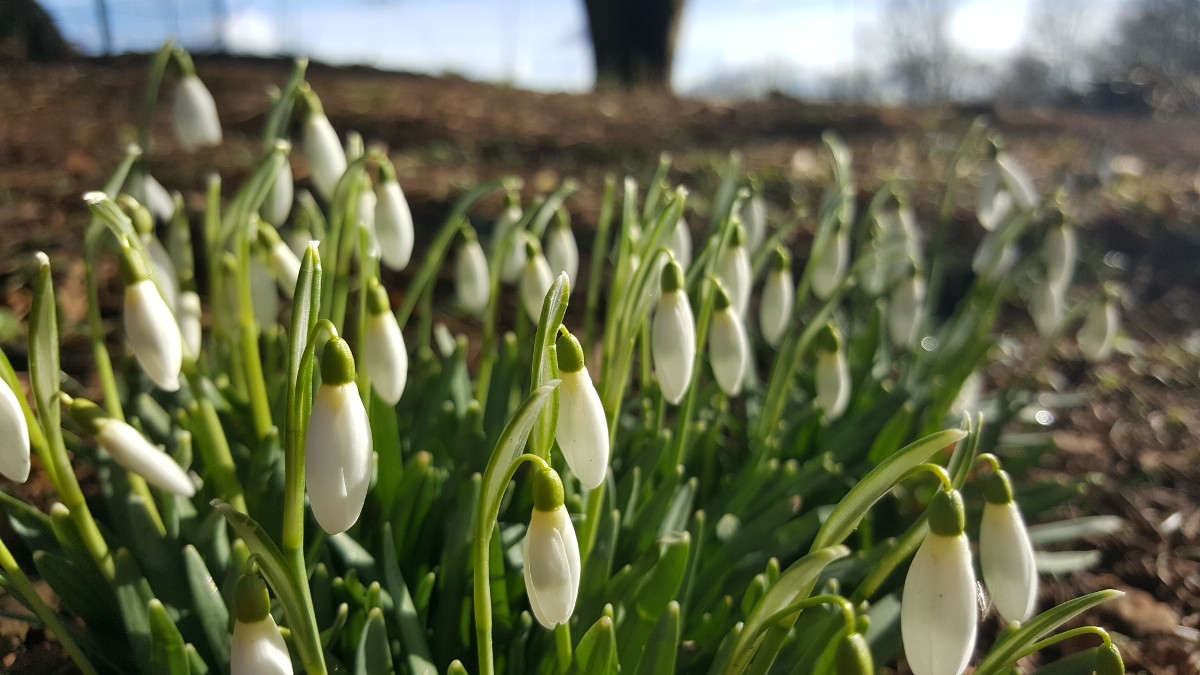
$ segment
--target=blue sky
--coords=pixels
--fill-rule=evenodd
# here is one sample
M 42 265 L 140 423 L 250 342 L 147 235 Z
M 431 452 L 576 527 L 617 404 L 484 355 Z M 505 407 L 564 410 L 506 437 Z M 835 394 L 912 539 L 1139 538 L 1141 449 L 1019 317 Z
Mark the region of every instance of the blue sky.
M 148 51 L 173 34 L 190 48 L 205 49 L 221 34 L 230 50 L 251 53 L 294 53 L 333 63 L 352 63 L 429 73 L 453 72 L 478 80 L 508 82 L 530 89 L 580 91 L 590 88 L 592 69 L 582 0 L 345 0 L 339 3 L 316 0 L 224 0 L 227 11 L 223 22 L 212 11 L 218 3 L 195 0 L 108 0 L 113 17 L 115 51 Z M 753 70 L 798 71 L 819 78 L 876 65 L 881 55 L 873 49 L 872 32 L 879 29 L 881 0 L 687 0 L 679 38 L 674 85 L 684 93 L 719 75 Z M 1022 42 L 1030 0 L 963 0 L 950 22 L 951 37 L 967 53 L 981 60 L 999 60 L 1011 54 Z M 91 52 L 101 45 L 94 0 L 42 0 L 69 39 Z M 1094 0 L 1083 36 L 1099 40 L 1111 25 L 1121 0 Z

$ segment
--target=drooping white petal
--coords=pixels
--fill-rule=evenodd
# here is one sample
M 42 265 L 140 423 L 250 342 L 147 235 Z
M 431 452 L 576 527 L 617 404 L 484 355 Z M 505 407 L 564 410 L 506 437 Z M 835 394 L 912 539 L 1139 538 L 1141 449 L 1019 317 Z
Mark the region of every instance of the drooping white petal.
M 143 173 L 140 182 L 136 181 L 133 186 L 132 195 L 142 204 L 147 207 L 157 220 L 161 222 L 168 222 L 174 214 L 175 203 L 170 193 L 150 173 Z
M 167 454 L 151 444 L 141 433 L 123 421 L 112 419 L 105 419 L 96 435 L 97 442 L 112 456 L 115 461 L 127 470 L 142 476 L 148 483 L 168 492 L 187 497 L 194 496 L 195 486 L 182 468 Z
M 572 283 L 576 282 L 579 263 L 579 253 L 577 243 L 573 233 L 569 226 L 555 226 L 550 229 L 546 236 L 545 255 L 553 277 L 557 277 L 561 272 L 566 272 Z
M 533 510 L 525 541 L 524 572 L 527 593 L 534 615 L 542 626 L 548 629 L 567 622 L 573 613 L 579 587 L 580 573 L 580 555 L 575 531 L 564 506 L 551 511 Z
M 691 381 L 696 351 L 695 321 L 687 295 L 681 289 L 662 294 L 658 301 L 652 324 L 651 337 L 652 356 L 655 373 L 665 400 L 672 404 L 679 404 Z
M 150 271 L 157 283 L 168 306 L 173 312 L 177 304 L 179 292 L 179 283 L 174 263 L 166 249 L 158 239 L 152 235 L 142 237 L 151 266 Z
M 1022 209 L 1029 209 L 1034 207 L 1039 200 L 1039 196 L 1031 178 L 1023 167 L 1010 155 L 1006 153 L 1000 153 L 996 159 L 997 166 L 1004 183 L 1017 205 Z
M 487 308 L 490 291 L 487 259 L 477 240 L 472 239 L 460 245 L 455 263 L 456 293 L 458 305 L 465 311 L 476 316 L 481 316 Z
M 1056 286 L 1049 283 L 1041 283 L 1033 288 L 1029 302 L 1029 312 L 1039 334 L 1044 337 L 1051 336 L 1061 321 L 1063 313 L 1062 299 Z
M 1077 256 L 1077 248 L 1074 227 L 1063 224 L 1050 229 L 1043 244 L 1041 255 L 1047 271 L 1047 281 L 1054 286 L 1060 295 L 1066 291 L 1070 284 L 1073 277 Z
M 888 309 L 888 327 L 893 344 L 898 348 L 905 349 L 914 345 L 918 337 L 920 320 L 924 312 L 925 284 L 922 275 L 915 274 L 900 283 L 893 293 Z
M 717 273 L 728 292 L 735 310 L 739 317 L 745 317 L 749 303 L 751 287 L 751 266 L 746 245 L 731 245 L 723 251 Z
M 827 300 L 840 285 L 845 277 L 849 262 L 849 240 L 844 228 L 839 228 L 836 232 L 826 238 L 820 250 L 813 250 L 810 264 L 815 265 L 810 277 L 811 285 L 814 295 L 821 300 Z
M 236 621 L 233 633 L 230 666 L 232 675 L 293 675 L 293 670 L 291 660 L 280 630 L 269 613 L 263 620 L 252 622 Z
M 607 471 L 609 454 L 609 434 L 604 409 L 586 368 L 574 372 L 560 372 L 560 403 L 556 433 L 556 438 L 571 470 L 578 478 L 585 489 L 595 489 L 604 479 Z
M 378 186 L 375 214 L 375 225 L 381 251 L 382 262 L 389 268 L 396 271 L 404 270 L 410 261 L 414 243 L 414 224 L 408 202 L 398 182 L 394 180 L 386 180 Z
M 286 158 L 278 171 L 260 211 L 263 218 L 269 223 L 276 227 L 281 227 L 287 220 L 292 208 L 294 199 L 294 179 L 290 162 Z
M 250 279 L 252 302 L 255 318 L 260 327 L 266 328 L 273 325 L 278 321 L 279 309 L 279 297 L 276 287 L 275 279 L 262 261 L 256 257 L 250 264 Z
M 318 390 L 313 406 L 306 440 L 305 461 L 306 483 L 313 514 L 319 525 L 329 534 L 337 534 L 350 528 L 359 518 L 369 486 L 372 462 L 372 438 L 367 414 L 355 385 L 351 382 L 343 385 L 322 385 Z
M 30 470 L 30 445 L 28 424 L 16 393 L 10 388 L 7 382 L 0 380 L 0 438 L 4 439 L 0 446 L 0 474 L 17 483 L 23 483 L 27 480 Z
M 270 263 L 281 291 L 290 298 L 294 296 L 295 289 L 298 279 L 301 266 L 301 262 L 290 246 L 281 241 L 271 247 L 268 254 Z
M 724 393 L 730 396 L 737 396 L 741 392 L 748 356 L 748 345 L 744 330 L 740 320 L 731 307 L 714 312 L 708 338 L 709 358 L 718 384 Z
M 969 546 L 965 534 L 949 537 L 930 533 L 917 551 L 906 576 L 901 605 L 901 626 L 905 657 L 914 675 L 962 675 L 973 651 L 977 628 L 976 585 Z
M 1022 516 L 1015 503 L 1011 501 L 1005 504 L 995 504 L 985 501 L 980 530 L 980 560 L 983 578 L 997 610 L 1005 620 L 1023 622 L 1031 617 L 1036 606 L 1038 587 L 1038 577 L 1033 548 Z
M 998 226 L 1008 216 L 1012 209 L 1013 201 L 1007 190 L 1001 189 L 1001 177 L 999 169 L 995 162 L 988 162 L 977 189 L 977 199 L 976 208 L 977 216 L 981 225 L 985 230 L 994 231 Z
M 843 414 L 849 401 L 850 391 L 850 379 L 848 365 L 844 354 L 839 350 L 819 351 L 816 369 L 816 404 L 828 421 L 836 420 Z
M 522 305 L 526 313 L 535 324 L 539 321 L 542 308 L 546 293 L 552 284 L 554 278 L 548 263 L 543 255 L 539 254 L 527 260 L 522 272 L 518 289 Z
M 181 78 L 174 92 L 173 113 L 174 130 L 177 139 L 184 150 L 190 152 L 200 147 L 209 147 L 219 145 L 222 141 L 222 131 L 213 97 L 201 80 L 194 73 Z
M 309 114 L 305 120 L 303 130 L 304 150 L 311 168 L 312 178 L 319 194 L 326 200 L 331 199 L 337 184 L 347 167 L 346 155 L 336 132 L 324 114 Z
M 201 317 L 202 313 L 201 302 L 198 294 L 193 291 L 185 291 L 180 294 L 177 316 L 182 340 L 190 355 L 195 356 L 199 355 L 201 347 L 202 335 Z
M 400 400 L 406 385 L 408 370 L 408 358 L 405 341 L 394 315 L 389 310 L 370 316 L 367 320 L 367 328 L 365 348 L 365 362 L 369 372 L 372 386 L 381 399 L 390 405 L 395 405 Z
M 138 362 L 149 377 L 158 387 L 166 391 L 175 391 L 179 389 L 179 378 L 182 362 L 182 337 L 174 317 L 153 282 L 147 278 L 128 285 L 125 290 L 124 315 L 124 325 L 126 336 Z
M 1078 344 L 1085 358 L 1093 362 L 1103 360 L 1111 354 L 1115 337 L 1119 329 L 1119 315 L 1115 303 L 1111 301 L 1106 301 L 1094 307 L 1087 313 L 1083 324 L 1077 335 Z
M 375 216 L 377 203 L 377 199 L 375 193 L 368 184 L 362 188 L 358 201 L 358 218 L 359 226 L 368 233 L 368 255 L 377 260 L 380 258 L 381 250 L 376 228 Z
M 771 270 L 763 288 L 760 305 L 760 326 L 763 337 L 773 347 L 778 345 L 790 322 L 794 301 L 793 279 L 790 270 Z
M 767 211 L 765 203 L 761 195 L 756 193 L 745 202 L 742 209 L 742 221 L 745 228 L 747 249 L 756 252 L 760 249 L 766 239 L 767 231 Z
M 983 378 L 981 372 L 977 370 L 971 373 L 963 382 L 954 402 L 951 407 L 950 412 L 956 414 L 963 414 L 972 415 L 981 410 L 980 401 L 983 391 Z
M 688 268 L 692 259 L 693 251 L 693 243 L 690 228 L 685 218 L 680 216 L 669 234 L 666 246 L 673 253 L 676 260 L 684 270 Z

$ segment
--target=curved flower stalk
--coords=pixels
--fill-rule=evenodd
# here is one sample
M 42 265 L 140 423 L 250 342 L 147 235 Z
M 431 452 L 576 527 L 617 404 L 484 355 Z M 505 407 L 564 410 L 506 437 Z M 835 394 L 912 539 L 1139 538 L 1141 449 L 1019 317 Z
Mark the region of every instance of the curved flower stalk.
M 187 290 L 180 293 L 177 311 L 177 318 L 183 344 L 192 359 L 196 358 L 200 353 L 202 345 L 202 326 L 201 322 L 202 312 L 201 300 L 195 291 Z
M 555 437 L 571 470 L 578 477 L 584 489 L 593 490 L 602 483 L 607 472 L 610 449 L 608 423 L 601 401 L 584 362 L 584 353 L 577 339 L 568 332 L 557 338 L 557 360 L 560 380 L 560 403 Z
M 110 417 L 94 403 L 85 399 L 74 399 L 68 401 L 68 413 L 86 433 L 95 437 L 98 444 L 108 452 L 118 464 L 127 470 L 141 476 L 150 484 L 172 494 L 188 497 L 195 495 L 195 486 L 185 471 L 167 454 L 151 444 L 144 436 L 126 422 Z
M 668 235 L 666 246 L 673 254 L 677 262 L 682 268 L 687 269 L 691 264 L 693 253 L 693 242 L 690 227 L 686 219 L 681 215 Z
M 729 244 L 722 253 L 717 272 L 731 299 L 735 310 L 739 318 L 744 318 L 749 304 L 752 280 L 751 266 L 747 247 L 745 230 L 741 224 L 735 224 Z
M 291 212 L 295 197 L 294 188 L 294 177 L 290 160 L 282 163 L 277 173 L 260 211 L 262 218 L 277 228 L 283 226 Z
M 327 342 L 322 352 L 320 367 L 322 383 L 317 392 L 309 421 L 305 447 L 305 469 L 307 488 L 313 514 L 319 525 L 331 535 L 348 530 L 358 519 L 365 501 L 371 476 L 373 446 L 369 420 L 355 383 L 355 362 L 348 343 L 340 337 L 334 337 Z
M 293 671 L 291 660 L 280 630 L 270 613 L 270 601 L 266 585 L 257 570 L 249 570 L 239 578 L 234 591 L 233 612 L 235 620 L 230 661 L 230 675 L 292 675 Z
M 1047 281 L 1035 285 L 1031 292 L 1029 303 L 1029 313 L 1039 334 L 1044 337 L 1052 336 L 1063 319 L 1063 303 L 1060 291 L 1056 285 Z
M 17 396 L 21 395 L 12 390 L 7 381 L 0 381 L 0 436 L 4 441 L 0 446 L 0 475 L 16 483 L 25 483 L 30 472 L 30 442 L 28 424 Z
M 718 282 L 714 299 L 712 320 L 708 339 L 709 357 L 717 382 L 723 392 L 729 396 L 736 396 L 740 394 L 748 361 L 748 342 L 739 316 L 733 309 L 729 295 L 722 285 Z
M 121 277 L 126 286 L 124 300 L 124 327 L 127 338 L 137 360 L 143 370 L 158 387 L 166 391 L 175 391 L 179 389 L 179 376 L 182 364 L 182 338 L 178 324 L 154 282 L 149 279 L 141 254 L 134 250 L 126 248 L 121 255 Z
M 202 147 L 211 147 L 220 145 L 222 141 L 222 131 L 214 99 L 209 91 L 193 70 L 189 70 L 180 78 L 174 93 L 173 107 L 174 113 L 173 119 L 175 136 L 184 150 L 190 152 Z M 191 66 L 189 58 L 186 63 Z
M 923 315 L 926 288 L 923 276 L 920 271 L 914 269 L 912 274 L 900 283 L 893 293 L 888 309 L 888 327 L 893 344 L 900 349 L 909 349 L 916 343 L 920 329 L 920 320 Z
M 1074 228 L 1063 219 L 1060 211 L 1060 222 L 1052 227 L 1047 234 L 1042 247 L 1041 254 L 1042 260 L 1046 267 L 1047 282 L 1061 295 L 1067 290 L 1073 278 L 1077 257 L 1077 246 Z
M 408 356 L 405 341 L 395 316 L 392 312 L 387 291 L 373 278 L 367 301 L 369 316 L 366 323 L 365 361 L 371 377 L 371 385 L 382 400 L 393 406 L 398 403 L 406 386 L 408 371 Z
M 767 211 L 765 202 L 761 194 L 756 190 L 743 205 L 741 212 L 741 219 L 745 229 L 745 245 L 749 251 L 756 252 L 762 247 L 767 235 Z
M 817 338 L 816 392 L 815 403 L 822 412 L 826 420 L 831 422 L 839 418 L 844 412 L 849 402 L 851 385 L 849 371 L 842 338 L 836 327 L 831 322 L 823 328 Z
M 528 235 L 525 242 L 526 261 L 521 274 L 518 287 L 519 296 L 526 315 L 536 324 L 539 320 L 544 297 L 555 279 L 536 239 Z
M 455 263 L 456 296 L 458 305 L 469 314 L 481 317 L 488 307 L 490 286 L 487 259 L 473 229 L 468 226 L 461 231 Z
M 550 629 L 567 622 L 573 613 L 579 587 L 581 566 L 578 541 L 564 502 L 564 491 L 558 474 L 550 467 L 536 470 L 533 476 L 533 489 L 534 505 L 524 547 L 524 574 L 527 593 L 534 616 L 543 627 Z
M 665 400 L 674 405 L 681 401 L 690 383 L 695 360 L 696 346 L 695 320 L 684 285 L 684 277 L 681 265 L 671 256 L 662 271 L 660 281 L 661 294 L 657 302 L 651 330 L 651 348 L 655 374 Z
M 310 89 L 303 89 L 300 95 L 308 110 L 303 123 L 303 146 L 310 165 L 313 182 L 320 196 L 326 200 L 331 200 L 337 184 L 347 167 L 346 155 L 338 136 L 325 114 L 318 98 Z
M 1077 341 L 1084 356 L 1090 361 L 1095 362 L 1104 360 L 1111 354 L 1117 332 L 1119 331 L 1120 319 L 1116 302 L 1116 292 L 1112 289 L 1107 287 L 1105 299 L 1088 311 L 1083 324 L 1077 335 Z
M 778 346 L 790 322 L 794 303 L 794 285 L 790 257 L 783 247 L 777 247 L 773 253 L 772 266 L 763 288 L 760 304 L 760 329 L 765 340 L 773 347 Z
M 969 661 L 975 644 L 978 616 L 976 602 L 976 584 L 970 549 L 965 532 L 965 518 L 961 496 L 956 490 L 938 492 L 928 509 L 930 531 L 916 553 L 905 579 L 901 609 L 901 627 L 905 656 L 914 675 L 962 675 Z
M 1021 513 L 1013 499 L 1011 483 L 1006 472 L 998 471 L 990 476 L 984 486 L 985 501 L 979 537 L 980 561 L 983 580 L 1001 617 L 1009 622 L 1024 622 L 1032 616 L 1036 605 L 1038 590 L 1038 577 L 1033 548 Z
M 378 240 L 383 264 L 392 270 L 400 271 L 406 268 L 410 261 L 414 243 L 414 226 L 410 207 L 397 179 L 394 168 L 390 162 L 384 162 L 379 169 L 379 179 L 376 189 L 376 198 L 374 218 L 376 235 Z
M 566 221 L 560 220 L 552 226 L 546 236 L 545 255 L 552 277 L 556 278 L 559 274 L 565 272 L 572 283 L 576 282 L 579 263 L 579 254 L 577 242 L 570 226 Z
M 809 264 L 813 266 L 810 278 L 813 292 L 816 297 L 823 301 L 828 299 L 840 285 L 844 279 L 849 265 L 849 239 L 844 227 L 837 225 L 834 231 L 825 238 L 820 249 L 814 248 Z

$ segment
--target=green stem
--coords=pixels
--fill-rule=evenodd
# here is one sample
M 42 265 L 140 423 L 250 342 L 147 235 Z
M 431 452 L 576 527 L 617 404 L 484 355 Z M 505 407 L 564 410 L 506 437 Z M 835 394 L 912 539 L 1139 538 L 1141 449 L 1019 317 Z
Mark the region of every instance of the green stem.
M 954 489 L 953 483 L 947 471 L 942 466 L 931 463 L 923 463 L 915 466 L 905 472 L 897 482 L 901 482 L 911 477 L 924 472 L 934 475 L 941 483 L 943 488 L 948 492 Z
M 162 79 L 169 64 L 175 47 L 173 40 L 168 40 L 159 50 L 152 59 L 146 89 L 143 97 L 141 121 L 138 134 L 139 144 L 148 160 L 151 150 L 151 128 L 157 99 Z
M 200 446 L 205 455 L 205 463 L 218 491 L 234 508 L 243 513 L 247 513 L 248 509 L 243 488 L 237 475 L 236 467 L 225 431 L 214 404 L 207 395 L 212 386 L 204 387 L 193 365 L 185 373 L 189 388 L 194 395 L 199 419 L 192 419 L 193 423 L 203 427 L 204 441 Z
M 1065 631 L 1038 641 L 1021 650 L 1009 660 L 1014 664 L 1019 660 L 1053 645 L 1083 635 L 1096 635 L 1101 637 L 1103 646 L 1111 646 L 1111 638 L 1107 631 L 1102 628 L 1091 626 L 1086 626 Z
M 892 547 L 873 567 L 868 575 L 859 585 L 851 596 L 851 600 L 856 603 L 873 598 L 878 591 L 899 565 L 913 555 L 928 533 L 927 515 L 923 513 L 919 519 L 894 543 Z
M 607 257 L 614 209 L 615 178 L 610 175 L 606 176 L 600 215 L 592 248 L 591 264 L 585 304 L 585 322 L 584 335 L 587 342 L 591 343 L 594 337 L 604 264 Z
M 259 328 L 254 312 L 251 285 L 250 224 L 246 224 L 238 228 L 237 255 L 238 263 L 237 268 L 238 300 L 240 331 L 240 345 L 248 388 L 248 394 L 257 439 L 261 440 L 269 434 L 273 425 L 259 346 Z
M 338 333 L 332 322 L 323 319 L 317 322 L 311 330 L 300 360 L 299 371 L 290 401 L 285 448 L 285 487 L 283 529 L 283 550 L 285 557 L 291 560 L 295 555 L 303 568 L 304 497 L 305 485 L 305 444 L 307 433 L 307 424 L 312 403 L 311 389 L 313 367 L 318 339 L 323 335 L 330 339 L 337 337 Z
M 558 675 L 565 675 L 568 671 L 572 662 L 573 657 L 572 650 L 572 641 L 569 623 L 562 623 L 555 626 L 555 635 Z

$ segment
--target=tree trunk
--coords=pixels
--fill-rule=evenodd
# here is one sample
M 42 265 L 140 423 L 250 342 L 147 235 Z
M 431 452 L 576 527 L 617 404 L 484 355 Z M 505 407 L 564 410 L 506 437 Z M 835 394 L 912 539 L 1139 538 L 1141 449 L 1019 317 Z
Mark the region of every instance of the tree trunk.
M 585 0 L 593 49 L 596 75 L 594 87 L 598 90 L 621 88 L 670 89 L 672 66 L 679 24 L 685 0 Z

